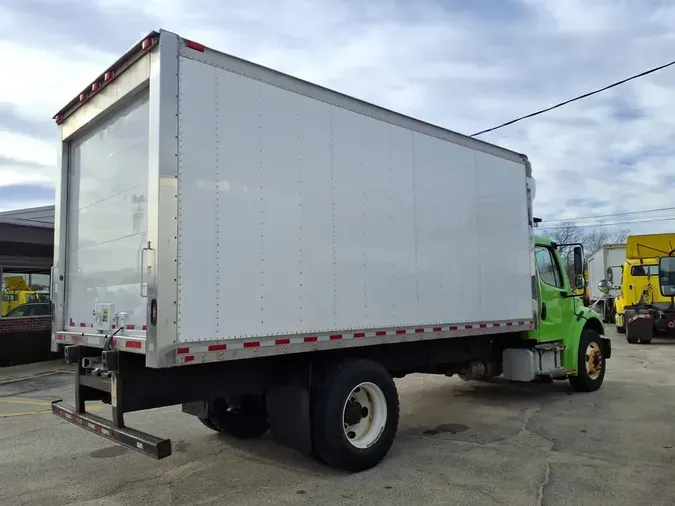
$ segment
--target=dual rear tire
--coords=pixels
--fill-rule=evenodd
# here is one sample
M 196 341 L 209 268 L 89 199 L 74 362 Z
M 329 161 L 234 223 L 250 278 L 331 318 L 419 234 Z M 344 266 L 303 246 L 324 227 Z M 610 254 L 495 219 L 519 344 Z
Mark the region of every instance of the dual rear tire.
M 399 417 L 399 400 L 396 386 L 389 372 L 379 363 L 363 359 L 351 359 L 339 363 L 328 369 L 319 382 L 312 396 L 312 437 L 315 456 L 330 466 L 351 472 L 359 472 L 376 466 L 387 454 L 392 446 L 398 429 Z
M 387 454 L 392 446 L 398 429 L 399 417 L 399 398 L 393 379 L 385 367 L 376 362 L 363 359 L 349 359 L 327 366 L 312 387 L 310 406 L 311 418 L 312 449 L 314 457 L 335 468 L 351 472 L 359 472 L 376 466 Z M 245 396 L 235 408 L 222 398 L 209 403 L 206 417 L 198 418 L 207 428 L 242 439 L 261 437 L 267 432 L 270 426 L 264 398 L 256 396 Z

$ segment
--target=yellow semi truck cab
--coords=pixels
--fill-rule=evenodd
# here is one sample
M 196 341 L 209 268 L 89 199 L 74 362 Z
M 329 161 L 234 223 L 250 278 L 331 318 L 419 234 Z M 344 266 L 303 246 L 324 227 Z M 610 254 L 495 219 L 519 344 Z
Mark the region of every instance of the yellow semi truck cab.
M 618 333 L 625 333 L 628 343 L 650 343 L 653 337 L 671 334 L 673 330 L 664 320 L 663 313 L 671 303 L 671 299 L 662 295 L 659 282 L 659 257 L 667 256 L 675 247 L 675 234 L 647 234 L 629 236 L 626 245 L 626 260 L 622 266 L 621 294 L 616 298 L 616 325 Z

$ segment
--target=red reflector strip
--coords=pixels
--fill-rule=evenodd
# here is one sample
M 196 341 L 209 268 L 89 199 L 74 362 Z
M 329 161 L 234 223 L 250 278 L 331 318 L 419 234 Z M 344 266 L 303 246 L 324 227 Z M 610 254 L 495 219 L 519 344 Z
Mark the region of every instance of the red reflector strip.
M 464 328 L 468 330 L 469 329 L 473 329 L 473 325 L 472 325 L 468 324 L 470 325 L 465 325 Z
M 290 343 L 290 338 L 284 338 L 282 339 L 276 339 L 275 341 L 275 345 L 289 345 Z
M 451 331 L 457 331 L 458 329 L 458 327 L 456 326 L 450 326 L 449 329 Z
M 142 325 L 142 330 L 147 331 L 147 325 Z
M 492 326 L 495 327 L 500 327 L 500 323 L 496 322 L 498 323 L 493 323 Z
M 425 331 L 425 329 L 423 328 L 417 328 L 416 330 L 415 328 L 415 333 L 424 333 Z
M 192 355 L 186 355 L 184 358 L 184 362 L 186 363 L 194 361 L 195 357 Z
M 520 326 L 524 326 L 525 324 L 525 322 L 523 321 L 519 321 L 518 324 Z
M 334 335 L 330 335 L 329 339 L 332 340 L 340 340 L 342 339 L 342 335 L 340 334 L 336 334 Z
M 125 346 L 126 348 L 137 349 L 141 349 L 142 347 L 142 342 L 140 341 L 126 341 Z
M 72 342 L 81 342 L 82 340 L 82 336 L 72 336 Z
M 82 327 L 86 327 L 86 323 L 84 322 L 80 322 L 79 326 Z
M 402 335 L 406 334 L 406 330 L 400 329 L 395 331 L 397 335 Z
M 354 338 L 365 338 L 365 333 L 356 333 L 352 336 L 354 336 Z
M 376 334 L 376 336 L 386 336 L 386 331 L 377 331 Z
M 513 326 L 513 322 L 506 322 L 506 326 Z
M 177 354 L 187 354 L 190 352 L 189 347 L 178 347 L 176 351 Z
M 208 347 L 208 351 L 212 352 L 219 351 L 223 351 L 227 349 L 227 344 L 219 344 L 217 345 L 209 345 Z
M 187 40 L 185 40 L 185 46 L 189 48 L 200 52 L 204 52 L 205 50 L 205 46 L 199 43 L 193 41 Z
M 487 324 L 483 323 L 482 323 L 478 326 L 481 328 L 487 328 Z
M 319 339 L 315 336 L 310 336 L 308 337 L 304 337 L 304 342 L 315 342 Z
M 253 348 L 260 347 L 260 342 L 245 342 L 243 345 L 244 348 Z
M 442 330 L 442 328 L 440 327 L 434 327 L 433 330 L 435 332 L 441 332 Z
M 126 329 L 131 330 L 135 330 L 135 325 L 131 324 L 130 325 L 126 325 Z
M 56 338 L 57 341 L 60 341 L 64 340 L 64 336 L 62 335 L 57 335 Z

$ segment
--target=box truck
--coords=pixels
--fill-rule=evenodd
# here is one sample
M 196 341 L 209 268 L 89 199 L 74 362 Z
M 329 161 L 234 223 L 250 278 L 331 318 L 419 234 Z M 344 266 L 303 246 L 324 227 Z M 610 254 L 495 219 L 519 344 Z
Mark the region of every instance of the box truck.
M 614 323 L 616 311 L 615 300 L 620 294 L 622 271 L 622 266 L 626 258 L 626 244 L 606 244 L 594 253 L 589 255 L 588 262 L 589 294 L 589 306 L 601 314 L 604 323 Z
M 556 243 L 533 236 L 532 202 L 535 190 L 530 164 L 524 155 L 417 120 L 246 61 L 162 30 L 151 32 L 85 88 L 55 116 L 60 135 L 53 283 L 53 350 L 61 349 L 76 371 L 74 405 L 54 401 L 52 413 L 98 435 L 159 459 L 171 454 L 171 441 L 125 426 L 125 413 L 177 404 L 212 430 L 247 439 L 271 432 L 274 439 L 337 468 L 355 472 L 375 466 L 390 451 L 399 423 L 399 400 L 394 379 L 418 372 L 482 380 L 502 375 L 512 381 L 568 379 L 576 391 L 594 391 L 602 385 L 611 348 L 598 315 L 580 304 L 561 262 Z M 109 420 L 86 411 L 89 401 L 104 401 L 112 406 Z M 581 273 L 583 249 L 575 247 L 575 265 Z

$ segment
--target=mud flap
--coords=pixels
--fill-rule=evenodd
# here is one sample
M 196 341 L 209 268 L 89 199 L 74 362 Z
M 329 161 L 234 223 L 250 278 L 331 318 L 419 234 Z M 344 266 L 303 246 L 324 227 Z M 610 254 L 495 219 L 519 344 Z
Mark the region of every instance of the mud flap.
M 639 311 L 633 315 L 626 312 L 626 322 L 625 320 L 626 334 L 628 339 L 635 339 L 641 341 L 649 341 L 653 339 L 654 335 L 654 321 L 651 313 L 647 311 Z
M 606 360 L 611 358 L 612 350 L 611 341 L 609 338 L 603 337 L 601 339 L 602 352 Z
M 310 394 L 308 386 L 299 381 L 295 381 L 273 387 L 266 395 L 267 408 L 273 439 L 279 444 L 290 447 L 306 455 L 310 455 L 312 451 L 311 420 L 310 411 Z

